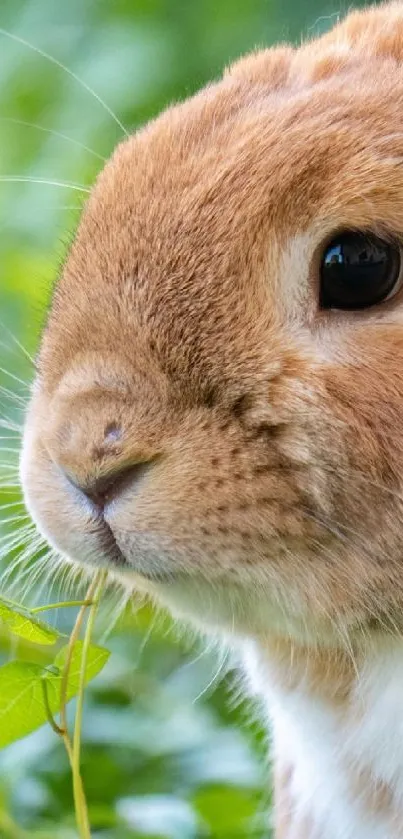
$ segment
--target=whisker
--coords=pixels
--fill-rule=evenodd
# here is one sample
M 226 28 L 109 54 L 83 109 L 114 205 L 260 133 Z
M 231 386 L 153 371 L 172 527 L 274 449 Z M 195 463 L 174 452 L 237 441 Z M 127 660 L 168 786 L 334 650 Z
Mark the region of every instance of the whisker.
M 41 204 L 43 209 L 48 209 L 57 211 L 61 210 L 68 211 L 82 211 L 83 207 L 79 205 L 45 205 Z
M 93 96 L 100 105 L 105 109 L 127 137 L 129 136 L 129 133 L 113 111 L 106 103 L 88 84 L 75 74 L 72 70 L 52 56 L 24 39 L 0 27 L 0 34 L 1 34 L 30 49 L 61 69 L 74 80 L 84 89 Z
M 57 584 L 57 599 L 68 600 L 73 597 L 75 599 L 84 597 L 85 593 L 90 577 L 90 570 L 81 568 L 76 565 L 71 563 L 62 556 L 55 555 L 49 560 L 52 564 L 53 568 L 53 578 L 52 589 L 55 589 Z
M 26 519 L 27 525 L 33 530 L 35 529 L 35 525 L 31 518 L 30 517 L 27 512 L 24 511 L 24 514 L 23 514 Z M 21 502 L 15 502 L 10 505 L 9 504 L 3 505 L 5 506 L 0 509 L 4 509 L 5 507 L 9 507 L 22 506 Z M 0 534 L 0 541 L 4 539 L 4 533 L 2 537 Z M 2 527 L 3 523 L 3 520 L 0 520 L 0 524 Z M 19 528 L 19 532 L 21 535 L 22 528 Z M 13 535 L 17 536 L 18 534 L 13 531 Z M 5 519 L 4 522 L 6 521 Z
M 6 518 L 1 520 L 1 524 L 3 525 L 13 523 L 19 521 L 28 520 L 29 517 L 27 512 L 17 515 Z
M 400 501 L 403 501 L 403 493 L 399 492 L 399 491 L 387 486 L 387 485 L 369 478 L 358 470 L 353 468 L 348 470 L 335 468 L 328 464 L 323 464 L 322 468 L 331 474 L 342 475 L 348 478 L 352 475 L 360 480 L 364 484 L 380 490 L 382 492 L 395 498 Z
M 193 700 L 193 704 L 195 704 L 203 697 L 209 695 L 209 691 L 216 688 L 219 681 L 222 681 L 226 672 L 226 667 L 228 664 L 228 659 L 229 657 L 226 651 L 222 650 L 219 659 L 217 668 L 215 672 L 211 678 L 208 683 L 199 693 Z
M 102 620 L 104 627 L 99 643 L 105 643 L 118 622 L 132 596 L 132 594 L 125 589 L 120 582 L 108 578 L 106 582 L 105 600 L 100 605 L 100 620 Z
M 35 363 L 34 359 L 16 337 L 1 320 L 0 323 L 2 330 L 6 331 L 11 339 L 15 344 L 22 352 L 25 357 L 29 360 L 31 364 L 35 367 Z M 1 342 L 3 346 L 7 348 L 5 344 Z
M 22 499 L 20 499 L 13 502 L 10 502 L 6 504 L 1 504 L 0 507 L 0 511 L 10 508 L 18 506 L 23 506 L 23 502 Z
M 41 548 L 45 548 L 46 544 L 40 534 L 34 529 L 30 531 L 20 532 L 13 537 L 6 546 L 7 550 L 12 549 L 20 543 L 25 543 L 25 547 L 21 544 L 21 548 L 23 548 L 19 554 L 14 557 L 10 565 L 7 566 L 6 571 L 13 571 L 18 567 L 23 564 L 28 557 L 29 561 Z M 4 547 L 3 549 L 2 549 L 5 554 Z
M 32 537 L 33 539 L 33 534 L 27 533 L 24 538 L 21 535 L 17 540 L 16 536 L 0 546 L 0 555 L 3 566 L 12 552 L 22 546 L 21 545 L 21 538 L 24 542 Z M 12 573 L 10 569 L 13 569 L 22 563 L 23 559 L 22 560 L 23 552 L 24 554 L 26 549 L 13 558 L 11 562 L 5 566 L 4 575 L 7 575 L 9 571 Z
M 342 541 L 346 541 L 344 530 L 347 530 L 358 537 L 359 534 L 344 525 L 340 525 L 336 522 L 326 516 L 326 520 L 321 517 L 306 509 L 300 509 L 304 516 L 322 527 L 329 532 L 329 533 Z
M 33 562 L 41 547 L 36 541 L 12 560 L 6 567 L 2 573 L 0 581 L 3 591 L 5 590 L 6 586 L 10 585 L 17 589 L 28 574 L 32 572 Z
M 32 594 L 32 592 L 38 581 L 41 580 L 40 590 L 35 593 L 39 601 L 41 595 L 46 587 L 50 577 L 54 574 L 54 565 L 50 565 L 48 552 L 44 556 L 34 562 L 31 562 L 28 568 L 21 574 L 19 574 L 16 584 L 18 585 L 18 596 L 24 601 L 28 593 Z M 21 583 L 26 578 L 26 583 L 22 587 Z
M 300 510 L 305 517 L 318 524 L 340 541 L 348 544 L 352 536 L 358 543 L 362 548 L 363 534 L 349 526 L 344 523 L 340 523 L 333 519 L 327 519 L 325 520 L 305 509 Z M 381 556 L 388 560 L 389 556 L 387 552 L 379 548 Z M 312 544 L 317 544 L 322 551 L 324 550 L 323 546 L 314 539 L 312 539 Z
M 69 136 L 62 133 L 31 122 L 10 117 L 0 116 L 1 121 L 32 128 L 67 141 L 79 148 L 84 150 L 104 162 L 106 161 L 106 158 L 91 148 Z
M 67 592 L 69 593 L 75 590 L 78 585 L 91 573 L 91 569 L 84 569 L 73 563 L 71 564 L 67 564 L 66 573 L 66 578 L 65 583 Z
M 3 557 L 11 550 L 16 546 L 24 542 L 29 538 L 35 536 L 34 527 L 28 527 L 24 528 L 20 528 L 17 533 L 7 533 L 0 537 L 0 549 Z
M 48 585 L 48 597 L 59 602 L 64 599 L 65 581 L 70 568 L 66 567 L 66 563 L 64 559 L 54 551 L 50 551 L 47 557 L 48 568 L 42 586 L 46 585 Z M 42 587 L 41 587 L 37 593 L 38 600 L 40 601 Z
M 56 588 L 60 574 L 63 569 L 61 558 L 54 556 L 50 550 L 43 559 L 43 561 L 38 569 L 34 581 L 35 584 L 39 580 L 40 584 L 35 591 L 34 602 L 42 605 L 45 590 L 48 602 L 52 600 L 60 601 L 64 598 L 61 592 L 60 585 Z M 32 581 L 29 577 L 28 583 L 32 586 Z
M 23 425 L 18 424 L 12 420 L 0 415 L 0 428 L 7 430 L 13 431 L 18 434 L 21 434 L 23 431 Z
M 29 552 L 25 550 L 24 554 L 18 557 L 18 561 L 13 561 L 6 567 L 1 576 L 0 581 L 1 591 L 4 593 L 8 592 L 19 599 L 23 583 L 27 576 L 32 575 L 32 571 L 35 564 L 34 562 L 35 556 L 38 551 Z
M 20 405 L 25 407 L 27 403 L 27 399 L 21 396 L 14 391 L 10 390 L 10 389 L 0 385 L 0 394 L 1 394 L 10 401 L 13 402 L 19 403 Z
M 3 582 L 5 578 L 13 575 L 17 568 L 29 564 L 38 552 L 45 549 L 47 547 L 43 537 L 36 531 L 30 533 L 20 534 L 20 540 L 27 543 L 21 552 L 13 558 L 12 562 L 5 567 L 1 580 Z M 19 540 L 14 539 L 13 542 L 16 541 L 17 545 Z M 12 543 L 11 547 L 16 547 Z M 18 577 L 22 578 L 23 574 Z
M 59 181 L 40 177 L 36 177 L 12 175 L 0 175 L 0 182 L 31 183 L 54 186 L 56 187 L 67 188 L 81 192 L 90 193 L 90 188 L 83 185 L 67 181 Z
M 9 371 L 2 367 L 0 367 L 0 372 L 6 375 L 24 387 L 24 389 L 28 389 L 28 383 Z

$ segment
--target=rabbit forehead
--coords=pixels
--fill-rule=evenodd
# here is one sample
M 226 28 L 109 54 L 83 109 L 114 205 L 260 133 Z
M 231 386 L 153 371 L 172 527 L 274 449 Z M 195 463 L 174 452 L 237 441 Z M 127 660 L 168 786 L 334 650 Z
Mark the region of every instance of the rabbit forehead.
M 273 86 L 273 74 L 257 84 L 249 72 L 231 73 L 187 102 L 170 109 L 135 136 L 121 144 L 101 174 L 89 200 L 57 292 L 45 344 L 63 347 L 62 365 L 66 365 L 66 341 L 83 348 L 103 336 L 128 346 L 135 339 L 138 353 L 152 332 L 178 362 L 178 347 L 189 350 L 187 368 L 214 351 L 222 366 L 226 354 L 234 352 L 238 333 L 244 350 L 246 333 L 250 347 L 266 341 L 268 327 L 278 326 L 289 306 L 294 315 L 310 293 L 310 261 L 314 253 L 331 233 L 341 228 L 385 228 L 394 234 L 403 231 L 403 217 L 400 115 L 403 72 L 387 58 L 379 62 L 376 73 L 369 72 L 366 59 L 347 61 L 330 75 L 317 79 L 307 58 L 306 74 L 295 72 L 295 61 L 304 67 L 303 51 L 279 51 L 289 73 Z M 277 51 L 267 51 L 275 66 Z M 91 327 L 97 317 L 97 331 Z
M 315 240 L 342 225 L 365 226 L 383 225 L 398 233 L 403 228 L 401 98 L 403 87 L 403 68 L 391 68 L 388 60 L 377 66 L 374 79 L 365 64 L 315 84 L 264 90 L 229 77 L 179 106 L 172 108 L 138 134 L 121 144 L 100 176 L 85 211 L 63 281 L 73 281 L 76 273 L 90 285 L 93 276 L 107 285 L 123 277 L 146 277 L 150 287 L 172 280 L 178 295 L 195 280 L 216 296 L 230 274 L 235 287 L 251 281 L 247 269 L 265 260 L 271 249 L 275 260 L 292 236 L 313 229 Z M 272 271 L 268 284 L 275 286 L 276 272 Z

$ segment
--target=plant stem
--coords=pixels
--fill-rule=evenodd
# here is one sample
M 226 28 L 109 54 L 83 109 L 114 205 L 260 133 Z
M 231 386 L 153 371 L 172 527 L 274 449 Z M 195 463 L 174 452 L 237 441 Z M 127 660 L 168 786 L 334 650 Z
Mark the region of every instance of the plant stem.
M 5 811 L 0 811 L 0 836 L 4 837 L 4 839 L 29 839 L 29 834 L 24 830 L 17 825 L 11 817 Z
M 81 727 L 87 655 L 90 643 L 92 630 L 96 611 L 106 577 L 106 571 L 100 571 L 95 577 L 88 590 L 84 603 L 81 607 L 76 619 L 69 641 L 65 664 L 63 671 L 61 685 L 61 707 L 60 712 L 62 736 L 71 767 L 73 779 L 73 791 L 77 825 L 81 839 L 91 839 L 88 811 L 80 770 L 80 757 Z M 83 644 L 81 661 L 79 689 L 77 697 L 77 705 L 73 746 L 68 731 L 66 709 L 67 702 L 68 680 L 74 648 L 80 632 L 88 603 L 92 604 Z
M 97 580 L 97 588 L 94 596 L 92 608 L 90 610 L 85 633 L 82 651 L 81 665 L 79 687 L 77 698 L 75 721 L 74 728 L 73 749 L 74 775 L 78 775 L 80 767 L 80 757 L 81 735 L 84 695 L 85 679 L 86 673 L 88 652 L 91 642 L 91 638 L 97 611 L 104 584 L 106 577 L 106 571 L 99 573 Z
M 47 683 L 44 677 L 41 682 L 42 685 L 44 704 L 48 721 L 55 733 L 61 736 L 63 736 L 65 732 L 56 722 L 53 715 L 50 705 L 49 700 L 47 688 Z
M 75 645 L 78 639 L 85 615 L 86 606 L 82 606 L 78 614 L 70 636 L 67 650 L 66 659 L 62 675 L 61 688 L 61 703 L 60 714 L 62 723 L 61 728 L 67 731 L 67 722 L 66 713 L 67 697 L 68 681 L 72 658 Z M 97 589 L 100 577 L 100 575 L 96 575 L 89 588 L 86 595 L 85 601 L 93 601 L 93 596 Z

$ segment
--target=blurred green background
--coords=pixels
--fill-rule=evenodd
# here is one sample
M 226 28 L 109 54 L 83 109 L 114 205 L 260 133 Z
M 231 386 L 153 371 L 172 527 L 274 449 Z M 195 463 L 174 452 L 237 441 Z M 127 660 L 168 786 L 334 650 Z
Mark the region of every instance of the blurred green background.
M 88 690 L 84 726 L 83 772 L 89 800 L 94 837 L 101 839 L 180 839 L 268 837 L 270 804 L 265 738 L 251 706 L 241 701 L 233 677 L 213 650 L 204 651 L 203 642 L 184 644 L 167 618 L 155 620 L 150 607 L 143 607 L 135 616 L 128 612 L 107 641 L 114 654 L 105 670 Z M 12 429 L 0 429 L 0 555 L 3 568 L 27 548 L 21 531 L 24 521 L 15 479 L 19 428 L 32 369 L 24 350 L 34 354 L 50 290 L 76 224 L 83 195 L 79 190 L 41 183 L 35 179 L 89 185 L 123 133 L 106 109 L 61 68 L 1 31 L 0 40 L 0 416 L 7 417 Z M 128 129 L 134 130 L 170 102 L 184 98 L 222 71 L 226 64 L 249 49 L 282 40 L 296 41 L 329 28 L 344 8 L 332 0 L 69 0 L 0 0 L 0 26 L 19 39 L 26 40 L 64 64 L 105 100 Z M 76 838 L 67 758 L 54 732 L 47 727 L 0 753 L 0 839 L 72 839 Z M 50 596 L 48 583 L 38 591 L 19 565 L 12 593 L 32 599 Z M 31 649 L 11 647 L 6 638 L 0 637 L 0 659 L 35 654 Z M 58 614 L 59 625 L 68 630 L 71 614 Z

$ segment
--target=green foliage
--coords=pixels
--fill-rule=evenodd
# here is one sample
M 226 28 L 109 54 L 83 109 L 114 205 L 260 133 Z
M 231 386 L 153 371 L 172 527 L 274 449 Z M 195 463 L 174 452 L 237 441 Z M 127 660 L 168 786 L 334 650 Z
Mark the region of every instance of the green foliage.
M 0 598 L 0 622 L 13 634 L 37 644 L 54 645 L 60 634 L 53 628 L 37 618 L 32 612 L 22 605 L 10 602 Z
M 269 784 L 263 756 L 266 750 L 261 726 L 250 722 L 253 709 L 233 697 L 231 673 L 224 677 L 214 654 L 180 640 L 167 619 L 157 621 L 148 605 L 134 614 L 128 609 L 108 642 L 112 655 L 103 670 L 87 687 L 83 729 L 82 769 L 94 839 L 268 839 Z M 3 181 L 1 175 L 89 184 L 123 132 L 101 104 L 64 71 L 25 46 L 0 34 L 0 558 L 4 566 L 19 561 L 33 538 L 25 527 L 17 479 L 18 427 L 27 391 L 22 383 L 32 379 L 32 366 L 16 341 L 34 354 L 51 290 L 77 221 L 83 196 L 72 189 L 26 181 Z M 341 10 L 338 0 L 198 0 L 68 0 L 1 0 L 0 26 L 58 58 L 101 96 L 131 131 L 170 102 L 184 98 L 247 50 L 279 40 L 296 40 L 328 28 Z M 78 839 L 74 821 L 70 768 L 60 739 L 48 724 L 0 752 L 0 839 Z M 48 628 L 24 607 L 15 612 L 11 604 L 0 600 L 0 708 L 10 715 L 0 720 L 0 738 L 2 743 L 43 722 L 42 680 L 46 680 L 50 705 L 56 712 L 57 671 L 60 640 L 57 632 L 69 634 L 72 622 L 69 609 L 57 612 L 58 629 Z M 23 563 L 15 566 L 13 592 L 31 602 L 51 599 L 52 580 L 43 588 L 33 560 L 32 576 L 26 576 Z M 23 713 L 9 701 L 25 683 Z M 101 652 L 91 663 L 91 677 L 104 662 Z M 1 429 L 1 416 L 7 416 L 10 430 Z M 105 613 L 99 631 L 111 621 Z
M 58 650 L 51 663 L 45 666 L 29 661 L 18 660 L 9 662 L 0 667 L 0 748 L 5 746 L 27 735 L 42 725 L 60 711 L 63 698 L 63 674 L 70 646 L 65 642 Z M 56 641 L 65 640 L 63 635 L 55 629 L 37 618 L 34 613 L 20 604 L 0 599 L 0 622 L 4 623 L 11 634 L 29 641 L 31 644 L 48 645 L 55 645 Z M 83 641 L 77 640 L 74 644 L 70 661 L 67 686 L 65 697 L 67 701 L 74 697 L 79 691 L 81 670 L 83 666 Z M 105 665 L 109 657 L 109 652 L 105 649 L 91 644 L 86 653 L 84 662 L 86 683 L 96 676 Z
M 44 689 L 46 693 L 48 706 L 54 716 L 60 709 L 60 699 L 61 681 L 66 652 L 66 645 L 56 655 L 53 666 L 45 667 L 25 661 L 12 661 L 0 667 L 0 748 L 16 740 L 27 735 L 45 723 L 49 717 L 44 698 Z M 86 681 L 92 679 L 104 666 L 109 656 L 108 651 L 99 647 L 92 646 L 89 651 L 86 669 Z M 75 646 L 68 686 L 67 698 L 71 699 L 78 692 L 82 655 L 82 641 L 78 641 Z

